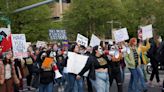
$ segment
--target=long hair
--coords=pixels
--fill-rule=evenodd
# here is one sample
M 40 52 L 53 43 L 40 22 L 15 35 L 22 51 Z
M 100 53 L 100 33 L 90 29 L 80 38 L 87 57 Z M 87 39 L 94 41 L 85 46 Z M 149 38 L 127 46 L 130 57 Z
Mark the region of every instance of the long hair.
M 3 62 L 4 65 L 9 64 L 13 63 L 12 62 L 11 59 L 6 59 L 8 58 L 4 57 Z M 8 62 L 6 61 L 9 60 Z
M 95 56 L 96 54 L 96 50 L 98 50 L 98 45 L 94 47 L 93 48 L 92 55 Z

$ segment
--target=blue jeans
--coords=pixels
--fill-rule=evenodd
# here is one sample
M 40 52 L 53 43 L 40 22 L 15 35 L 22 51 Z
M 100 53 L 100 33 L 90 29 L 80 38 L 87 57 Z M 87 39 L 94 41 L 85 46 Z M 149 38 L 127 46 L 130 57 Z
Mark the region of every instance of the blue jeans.
M 40 84 L 39 88 L 39 92 L 53 92 L 53 82 L 52 82 L 48 84 Z
M 109 92 L 109 85 L 110 87 L 109 80 L 109 74 L 104 72 L 96 72 L 96 80 L 91 80 L 92 85 L 96 90 L 96 92 Z
M 139 67 L 137 67 L 138 77 L 139 75 L 140 88 L 142 90 L 146 90 L 147 88 L 147 84 L 146 86 L 144 75 L 142 69 Z
M 129 83 L 128 92 L 141 92 L 139 89 L 139 82 L 138 84 L 139 80 L 138 73 L 136 68 L 134 69 L 130 69 L 129 67 L 129 69 L 131 73 L 130 82 Z
M 120 67 L 121 74 L 122 84 L 124 82 L 125 78 L 125 68 Z
M 65 83 L 64 87 L 65 85 L 64 92 L 68 92 L 69 88 L 69 83 L 68 85 L 69 78 L 68 77 L 68 73 L 63 73 L 63 76 L 65 80 Z
M 84 90 L 83 85 L 83 79 L 79 80 L 76 80 L 76 75 L 69 73 L 68 72 L 67 78 L 68 78 L 67 80 L 68 82 L 66 87 L 66 91 L 64 92 L 83 92 L 83 88 Z
M 145 82 L 147 81 L 147 74 L 144 68 L 145 65 L 143 64 L 141 64 L 141 68 L 144 76 Z
M 74 88 L 74 92 L 84 92 L 83 83 L 83 78 L 79 79 L 81 80 L 75 80 Z

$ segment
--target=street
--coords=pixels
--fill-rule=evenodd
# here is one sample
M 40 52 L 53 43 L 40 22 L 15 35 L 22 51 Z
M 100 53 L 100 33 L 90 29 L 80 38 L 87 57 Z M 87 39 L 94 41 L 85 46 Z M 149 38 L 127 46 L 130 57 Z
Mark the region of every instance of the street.
M 125 75 L 125 80 L 123 86 L 123 92 L 127 92 L 128 88 L 128 86 L 130 78 L 130 74 L 127 68 L 125 71 L 126 72 Z M 161 92 L 161 87 L 158 86 L 156 80 L 155 76 L 153 82 L 153 87 L 149 87 L 148 85 L 148 92 Z M 117 86 L 115 81 L 114 79 L 113 85 L 111 87 L 110 92 L 117 92 Z M 160 76 L 160 80 L 163 81 L 164 77 L 164 72 L 162 71 L 160 71 L 160 75 L 158 76 Z M 29 91 L 25 88 L 27 87 L 24 87 L 24 91 L 20 91 L 23 92 L 38 92 L 36 91 Z M 54 92 L 60 92 L 56 89 L 58 89 L 56 84 L 54 87 Z M 148 77 L 149 80 L 150 76 L 149 73 L 147 77 Z M 85 88 L 85 92 L 89 92 L 86 90 L 86 85 Z M 25 80 L 24 83 L 26 86 Z

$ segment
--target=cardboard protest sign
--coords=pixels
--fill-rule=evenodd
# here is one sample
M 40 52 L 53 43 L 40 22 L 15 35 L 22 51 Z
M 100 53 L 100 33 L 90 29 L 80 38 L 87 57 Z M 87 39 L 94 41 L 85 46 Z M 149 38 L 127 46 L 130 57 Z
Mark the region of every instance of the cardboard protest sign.
M 87 38 L 84 36 L 80 34 L 78 34 L 77 37 L 76 41 L 77 43 L 86 47 L 88 46 L 88 38 Z
M 50 58 L 46 57 L 43 62 L 41 67 L 44 69 L 50 69 L 53 63 L 53 58 Z
M 129 39 L 129 36 L 126 28 L 123 28 L 119 30 L 113 32 L 115 40 L 116 43 L 124 41 Z
M 68 52 L 68 56 L 67 67 L 67 71 L 68 73 L 72 73 L 77 74 L 81 72 L 81 71 L 84 67 L 88 59 L 88 56 L 86 56 L 74 53 L 75 52 Z M 87 71 L 84 75 L 84 76 L 88 76 L 88 72 Z
M 49 32 L 49 36 L 51 40 L 66 40 L 67 38 L 66 31 L 64 30 L 58 30 L 50 29 Z
M 153 36 L 153 31 L 152 33 L 153 30 L 152 25 L 146 25 L 148 26 L 141 27 L 142 31 L 142 40 L 146 40 L 148 38 L 152 38 Z
M 19 58 L 27 57 L 27 52 L 26 41 L 25 34 L 12 34 L 12 41 L 13 53 L 14 57 Z
M 95 47 L 93 46 L 100 45 L 101 40 L 96 36 L 93 34 L 92 35 L 90 43 L 90 46 Z
M 2 55 L 2 53 L 10 49 L 11 49 L 12 45 L 11 38 L 11 30 L 8 28 L 0 28 L 0 55 Z

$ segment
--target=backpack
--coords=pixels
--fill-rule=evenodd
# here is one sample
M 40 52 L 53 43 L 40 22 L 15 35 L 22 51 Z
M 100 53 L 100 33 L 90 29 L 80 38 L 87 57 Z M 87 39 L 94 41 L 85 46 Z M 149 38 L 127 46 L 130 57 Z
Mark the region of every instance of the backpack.
M 45 58 L 40 67 L 40 83 L 44 84 L 48 84 L 52 82 L 54 82 L 54 74 L 53 67 L 50 65 L 53 63 L 53 59 L 49 58 Z
M 54 82 L 54 73 L 51 69 L 51 71 L 46 71 L 42 69 L 41 68 L 40 77 L 40 83 L 44 84 L 48 84 L 52 82 Z

